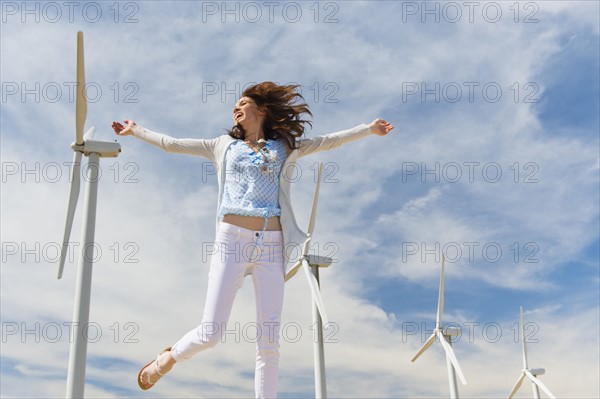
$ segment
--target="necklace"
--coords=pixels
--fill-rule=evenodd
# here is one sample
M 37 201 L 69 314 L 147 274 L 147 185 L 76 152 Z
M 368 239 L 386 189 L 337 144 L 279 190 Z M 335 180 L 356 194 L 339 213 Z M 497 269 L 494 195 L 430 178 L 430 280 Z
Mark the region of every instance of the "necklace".
M 260 140 L 253 141 L 249 140 L 245 140 L 246 143 L 254 152 L 258 153 L 260 152 L 265 148 L 260 146 L 264 144 L 265 144 L 266 146 L 267 142 L 265 139 L 258 139 Z
M 253 142 L 245 141 L 246 145 L 249 147 L 252 152 L 250 154 L 252 158 L 252 163 L 259 166 L 263 171 L 268 172 L 273 172 L 274 168 L 280 163 L 279 159 L 276 156 L 271 150 L 270 142 L 263 139 L 261 139 Z M 264 144 L 264 147 L 253 147 L 250 143 L 258 145 Z

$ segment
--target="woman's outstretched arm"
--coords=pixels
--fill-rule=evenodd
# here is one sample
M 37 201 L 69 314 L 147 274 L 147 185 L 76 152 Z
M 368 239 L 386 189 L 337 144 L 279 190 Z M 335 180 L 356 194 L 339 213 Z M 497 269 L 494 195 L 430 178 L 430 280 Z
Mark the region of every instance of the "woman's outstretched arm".
M 377 119 L 369 124 L 362 124 L 350 129 L 311 138 L 300 139 L 298 142 L 298 156 L 302 157 L 316 152 L 334 149 L 344 144 L 375 134 L 375 135 L 384 136 L 394 129 L 393 125 L 383 119 Z
M 216 143 L 216 139 L 179 139 L 163 134 L 151 131 L 138 125 L 132 120 L 125 120 L 126 125 L 116 122 L 112 122 L 112 127 L 116 134 L 120 136 L 127 136 L 131 135 L 137 138 L 147 142 L 162 149 L 167 152 L 186 154 L 201 156 L 208 158 L 212 160 Z

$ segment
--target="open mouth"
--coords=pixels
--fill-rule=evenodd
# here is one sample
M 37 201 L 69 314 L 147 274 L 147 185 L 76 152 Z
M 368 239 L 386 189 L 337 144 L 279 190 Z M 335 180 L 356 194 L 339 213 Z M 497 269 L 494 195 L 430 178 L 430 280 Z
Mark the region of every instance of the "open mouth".
M 243 113 L 239 112 L 238 112 L 234 114 L 234 120 L 237 120 L 243 116 Z

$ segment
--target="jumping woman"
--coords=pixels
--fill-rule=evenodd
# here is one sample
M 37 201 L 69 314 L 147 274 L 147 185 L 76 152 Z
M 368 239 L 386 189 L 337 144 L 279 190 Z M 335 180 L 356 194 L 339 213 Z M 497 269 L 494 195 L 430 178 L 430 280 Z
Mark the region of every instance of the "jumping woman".
M 333 149 L 343 144 L 373 135 L 385 136 L 395 127 L 381 118 L 369 124 L 362 124 L 351 129 L 312 138 L 303 138 L 304 125 L 312 122 L 301 118 L 305 114 L 312 115 L 301 94 L 297 93 L 298 85 L 278 85 L 271 82 L 264 82 L 245 89 L 233 109 L 233 127 L 227 134 L 211 139 L 178 139 L 148 130 L 131 120 L 125 120 L 125 125 L 114 121 L 112 127 L 118 136 L 132 135 L 168 152 L 203 156 L 217 166 L 219 188 L 215 248 L 211 258 L 206 299 L 202 322 L 140 370 L 137 382 L 141 389 L 148 390 L 178 362 L 186 360 L 220 342 L 230 315 L 236 293 L 246 275 L 251 275 L 255 291 L 258 332 L 258 340 L 256 349 L 255 398 L 276 398 L 279 361 L 279 329 L 284 293 L 284 281 L 287 262 L 283 251 L 291 245 L 302 245 L 308 236 L 297 225 L 291 205 L 290 180 L 285 177 L 285 169 L 301 157 L 320 151 Z

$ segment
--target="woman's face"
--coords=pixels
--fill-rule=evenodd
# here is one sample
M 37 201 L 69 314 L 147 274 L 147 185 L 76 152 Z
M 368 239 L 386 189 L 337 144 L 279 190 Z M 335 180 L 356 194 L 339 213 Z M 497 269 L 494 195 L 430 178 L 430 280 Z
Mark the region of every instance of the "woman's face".
M 241 124 L 246 130 L 255 125 L 261 126 L 264 119 L 264 111 L 260 110 L 256 103 L 249 97 L 241 97 L 235 105 L 233 109 L 233 120 L 235 124 Z

